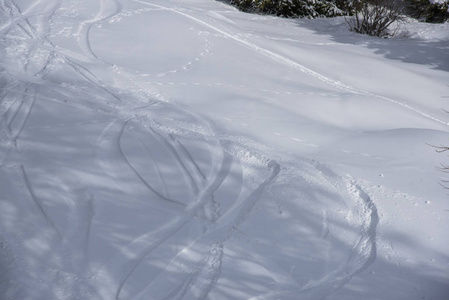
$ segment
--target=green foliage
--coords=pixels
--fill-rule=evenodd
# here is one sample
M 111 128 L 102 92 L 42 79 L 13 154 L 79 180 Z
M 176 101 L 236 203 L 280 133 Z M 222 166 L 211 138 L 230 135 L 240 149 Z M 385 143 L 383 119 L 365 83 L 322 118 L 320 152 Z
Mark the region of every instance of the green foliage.
M 270 0 L 231 0 L 231 4 L 235 5 L 240 9 L 246 11 L 252 11 L 267 14 L 271 14 L 284 17 L 307 17 L 311 18 L 324 17 L 330 17 L 346 15 L 346 10 L 349 5 L 349 0 Z
M 356 11 L 354 6 L 364 3 L 364 5 L 377 5 L 378 0 L 227 0 L 232 4 L 243 11 L 274 15 L 293 18 L 298 17 L 316 18 L 319 17 L 331 17 L 347 15 L 354 15 Z M 449 18 L 449 2 L 441 3 L 432 3 L 428 0 L 391 0 L 387 1 L 383 1 L 383 5 L 389 6 L 406 4 L 406 10 L 403 12 L 411 16 L 427 22 L 446 22 Z
M 407 4 L 408 4 L 407 11 L 411 16 L 426 22 L 435 23 L 443 23 L 449 19 L 449 2 L 441 3 L 430 3 L 429 0 L 406 0 Z
M 253 0 L 232 0 L 229 2 L 234 5 L 241 10 L 246 11 L 250 11 L 254 9 Z

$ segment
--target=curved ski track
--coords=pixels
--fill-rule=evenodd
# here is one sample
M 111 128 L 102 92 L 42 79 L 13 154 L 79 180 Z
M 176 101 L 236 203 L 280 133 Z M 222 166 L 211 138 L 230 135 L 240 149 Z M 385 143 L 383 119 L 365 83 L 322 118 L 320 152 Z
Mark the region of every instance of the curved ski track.
M 193 16 L 173 8 L 146 2 L 141 0 L 133 0 L 136 2 L 162 9 L 181 15 L 219 33 L 219 34 L 247 47 L 262 55 L 280 63 L 290 68 L 296 69 L 340 90 L 354 94 L 368 96 L 387 101 L 412 111 L 428 119 L 444 125 L 448 125 L 448 123 L 441 120 L 409 105 L 388 97 L 372 93 L 368 91 L 356 88 L 337 80 L 332 79 L 310 69 L 290 59 L 279 54 L 264 48 L 252 42 L 242 38 L 233 33 L 229 33 Z
M 375 204 L 364 190 L 353 180 L 345 179 L 346 186 L 348 195 L 351 199 L 356 204 L 355 211 L 361 222 L 360 226 L 358 230 L 360 233 L 357 239 L 353 244 L 350 254 L 345 262 L 344 262 L 337 268 L 329 272 L 324 276 L 317 280 L 312 280 L 302 287 L 285 291 L 274 291 L 266 294 L 251 298 L 251 300 L 271 300 L 280 299 L 287 297 L 292 299 L 296 298 L 303 299 L 323 299 L 337 291 L 350 281 L 353 277 L 362 272 L 375 262 L 376 258 L 377 247 L 376 242 L 376 231 L 379 220 L 377 209 Z M 323 227 L 326 228 L 326 223 Z
M 97 141 L 95 151 L 97 159 L 104 173 L 112 175 L 110 179 L 120 185 L 119 180 L 113 176 L 125 172 L 145 189 L 153 205 L 178 213 L 177 217 L 158 228 L 151 229 L 120 248 L 106 266 L 89 265 L 89 241 L 92 228 L 95 224 L 95 194 L 79 195 L 82 199 L 73 210 L 68 232 L 61 232 L 44 205 L 36 195 L 25 165 L 19 167 L 23 184 L 15 184 L 14 188 L 28 194 L 33 204 L 21 203 L 25 207 L 32 204 L 48 225 L 63 242 L 61 247 L 55 253 L 61 258 L 69 256 L 77 266 L 58 264 L 53 267 L 76 277 L 67 281 L 74 285 L 85 284 L 92 300 L 103 298 L 90 281 L 100 285 L 91 274 L 111 274 L 110 284 L 116 289 L 108 295 L 116 299 L 122 299 L 122 293 L 128 281 L 140 265 L 173 236 L 190 224 L 198 223 L 204 226 L 204 231 L 191 236 L 192 242 L 184 246 L 159 274 L 129 299 L 148 299 L 148 294 L 154 299 L 206 299 L 218 281 L 226 243 L 243 223 L 250 217 L 253 209 L 269 187 L 275 184 L 282 167 L 276 160 L 267 158 L 249 145 L 242 143 L 242 139 L 229 136 L 210 120 L 187 109 L 176 107 L 156 98 L 164 108 L 192 118 L 205 134 L 200 134 L 191 128 L 191 135 L 182 135 L 187 129 L 157 124 L 151 118 L 158 120 L 158 112 L 151 112 L 151 106 L 145 111 L 149 114 L 133 117 L 134 111 L 125 111 L 126 105 L 111 105 L 104 103 L 78 104 L 83 110 L 98 106 L 98 111 L 118 118 L 107 126 Z M 47 77 L 55 71 L 50 66 L 56 58 L 63 59 L 86 83 L 103 92 L 116 103 L 124 100 L 91 71 L 87 65 L 57 49 L 47 38 L 49 29 L 47 25 L 62 1 L 37 1 L 30 9 L 44 3 L 49 10 L 39 13 L 23 13 L 13 0 L 4 0 L 2 10 L 11 20 L 0 28 L 0 33 L 4 39 L 15 28 L 19 28 L 28 44 L 22 76 L 15 76 L 1 68 L 1 76 L 8 79 L 2 101 L 8 109 L 2 108 L 1 141 L 9 145 L 8 152 L 17 153 L 19 148 L 17 142 L 41 92 L 34 80 L 54 86 L 61 86 Z M 275 299 L 292 294 L 306 296 L 311 299 L 321 299 L 343 286 L 354 276 L 366 268 L 376 259 L 376 229 L 378 218 L 376 207 L 367 194 L 354 182 L 348 182 L 347 191 L 357 205 L 362 222 L 359 236 L 346 262 L 323 278 L 295 291 L 279 291 L 258 296 L 253 299 Z M 155 187 L 136 166 L 120 144 L 128 124 L 135 122 L 147 130 L 146 137 L 159 144 L 173 159 L 173 164 L 188 186 L 189 193 L 193 195 L 190 202 L 182 203 L 169 197 L 167 189 Z M 273 60 L 305 73 L 339 89 L 357 94 L 371 96 L 398 104 L 436 122 L 445 123 L 420 111 L 392 99 L 357 89 L 326 77 L 291 60 L 232 34 L 179 10 L 138 0 L 136 2 L 170 11 L 192 20 Z M 110 1 L 100 0 L 100 10 L 94 17 L 81 23 L 78 32 L 80 48 L 88 60 L 104 67 L 110 67 L 92 51 L 89 39 L 91 26 L 116 16 L 123 7 L 119 0 Z M 230 174 L 232 168 L 240 170 L 241 181 L 234 187 L 240 191 L 227 210 L 221 211 L 215 197 L 223 183 Z M 207 145 L 211 160 L 209 173 L 202 169 L 196 159 L 183 144 L 182 138 L 196 139 L 196 143 Z M 252 158 L 266 170 L 258 174 L 247 171 L 253 162 L 246 161 L 248 151 L 252 153 Z M 49 50 L 43 64 L 35 54 L 41 48 Z M 104 154 L 113 151 L 120 160 L 109 161 Z M 163 186 L 165 174 L 156 166 L 158 180 Z M 39 17 L 40 29 L 33 26 L 30 17 Z M 71 250 L 68 240 L 74 239 L 79 247 Z M 148 160 L 155 161 L 151 154 L 151 149 L 147 147 Z M 14 162 L 14 156 L 7 154 L 6 160 Z M 170 284 L 167 278 L 176 279 L 176 285 Z

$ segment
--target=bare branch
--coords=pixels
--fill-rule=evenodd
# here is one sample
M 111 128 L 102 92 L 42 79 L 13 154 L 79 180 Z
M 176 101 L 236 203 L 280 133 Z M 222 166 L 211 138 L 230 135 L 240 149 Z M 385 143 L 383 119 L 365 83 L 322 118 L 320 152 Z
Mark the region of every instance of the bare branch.
M 360 33 L 381 37 L 394 35 L 395 31 L 391 32 L 389 28 L 393 23 L 404 20 L 403 15 L 402 17 L 403 6 L 400 1 L 379 0 L 355 0 L 353 3 L 355 13 L 353 18 L 345 21 L 348 23 L 350 30 Z

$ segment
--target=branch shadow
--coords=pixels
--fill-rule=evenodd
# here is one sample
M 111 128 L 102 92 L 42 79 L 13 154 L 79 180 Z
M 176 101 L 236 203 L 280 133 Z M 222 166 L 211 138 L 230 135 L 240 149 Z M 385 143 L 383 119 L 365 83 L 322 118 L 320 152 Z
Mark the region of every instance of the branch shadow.
M 411 37 L 407 31 L 400 31 L 396 37 L 387 39 L 383 39 L 359 34 L 354 32 L 350 32 L 346 23 L 343 17 L 323 20 L 323 19 L 310 20 L 298 19 L 294 22 L 299 26 L 311 30 L 316 34 L 329 36 L 332 41 L 343 44 L 356 45 L 360 45 L 374 50 L 375 54 L 381 55 L 388 59 L 401 61 L 405 63 L 414 64 L 426 65 L 435 70 L 439 70 L 449 72 L 449 40 L 426 39 L 415 37 Z M 445 24 L 434 24 L 434 26 L 439 26 L 444 30 L 443 26 L 448 26 Z M 436 28 L 433 30 L 441 30 Z

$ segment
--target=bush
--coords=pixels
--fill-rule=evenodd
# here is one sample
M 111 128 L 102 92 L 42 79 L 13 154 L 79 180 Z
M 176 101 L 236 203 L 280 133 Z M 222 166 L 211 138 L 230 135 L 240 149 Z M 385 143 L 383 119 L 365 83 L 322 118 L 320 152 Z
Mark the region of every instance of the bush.
M 445 0 L 443 3 L 430 0 L 393 0 L 389 1 L 357 0 L 223 0 L 232 4 L 241 10 L 248 12 L 253 12 L 265 14 L 271 14 L 284 17 L 306 17 L 310 18 L 325 17 L 332 17 L 346 15 L 355 15 L 355 6 L 359 6 L 359 19 L 361 16 L 361 4 L 366 5 L 370 4 L 375 6 L 380 3 L 383 7 L 397 6 L 400 2 L 405 4 L 404 12 L 413 17 L 423 21 L 436 23 L 441 22 L 446 22 L 449 18 L 449 0 Z
M 445 146 L 439 146 L 429 145 L 431 146 L 435 148 L 436 148 L 436 152 L 441 153 L 449 151 L 449 147 Z M 449 166 L 447 165 L 442 164 L 438 167 L 437 168 L 438 170 L 444 173 L 449 174 Z M 442 180 L 442 182 L 441 184 L 444 188 L 449 189 L 448 182 L 449 184 L 449 180 Z
M 443 3 L 432 3 L 428 0 L 406 0 L 407 4 L 406 12 L 411 16 L 420 20 L 431 23 L 443 23 L 449 19 L 449 4 L 448 0 Z
M 389 27 L 395 22 L 403 20 L 402 12 L 404 7 L 401 1 L 379 0 L 354 0 L 352 4 L 354 11 L 354 17 L 346 20 L 351 30 L 356 32 L 373 36 L 384 37 L 394 35 L 395 32 L 390 30 Z
M 325 17 L 332 17 L 346 15 L 346 7 L 348 7 L 350 2 L 349 0 L 231 0 L 231 3 L 243 11 L 256 12 L 266 14 L 271 14 L 283 17 L 306 17 L 310 18 Z

